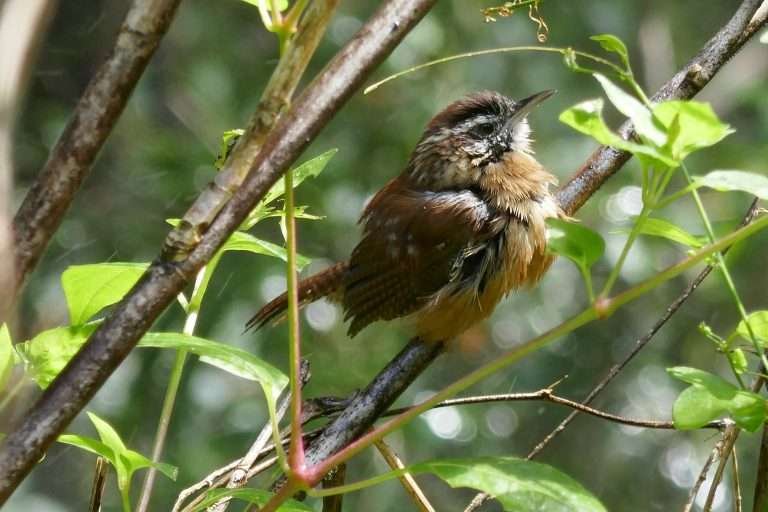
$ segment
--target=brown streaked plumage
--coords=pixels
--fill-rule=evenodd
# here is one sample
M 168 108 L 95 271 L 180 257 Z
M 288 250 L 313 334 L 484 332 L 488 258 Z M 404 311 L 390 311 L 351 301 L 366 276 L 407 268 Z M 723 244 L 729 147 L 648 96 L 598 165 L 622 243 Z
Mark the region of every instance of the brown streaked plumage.
M 546 252 L 546 218 L 563 216 L 548 188 L 557 182 L 532 156 L 526 114 L 554 92 L 547 91 L 516 102 L 500 94 L 488 91 L 473 94 L 448 106 L 431 120 L 403 172 L 379 191 L 368 204 L 360 219 L 364 231 L 348 262 L 339 263 L 299 283 L 299 298 L 301 306 L 325 296 L 342 303 L 351 337 L 374 321 L 404 318 L 412 323 L 418 336 L 427 341 L 448 340 L 490 315 L 499 301 L 512 290 L 537 283 L 553 260 Z M 264 306 L 247 324 L 260 327 L 283 316 L 288 303 L 284 294 Z

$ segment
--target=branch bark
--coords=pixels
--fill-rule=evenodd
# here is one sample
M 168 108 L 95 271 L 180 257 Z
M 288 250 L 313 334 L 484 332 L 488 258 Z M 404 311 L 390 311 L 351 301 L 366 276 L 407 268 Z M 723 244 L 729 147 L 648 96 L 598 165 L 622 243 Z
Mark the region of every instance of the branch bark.
M 414 338 L 374 379 L 365 390 L 358 394 L 344 411 L 308 446 L 306 454 L 308 463 L 315 464 L 339 450 L 366 431 L 374 422 L 394 401 L 427 367 L 442 351 L 443 345 L 422 342 Z M 728 23 L 709 40 L 694 58 L 690 61 L 653 96 L 653 101 L 691 98 L 703 88 L 717 72 L 765 23 L 765 18 L 756 23 L 753 18 L 763 0 L 744 0 Z M 568 183 L 558 191 L 557 198 L 562 208 L 569 214 L 575 213 L 598 188 L 629 160 L 631 154 L 601 145 Z M 633 130 L 630 122 L 625 122 L 620 131 L 624 137 L 631 137 Z
M 0 60 L 3 64 L 3 72 L 0 76 L 0 290 L 12 290 L 15 282 L 12 221 L 14 160 L 13 153 L 13 135 L 18 114 L 23 101 L 32 63 L 40 43 L 46 33 L 49 22 L 57 2 L 53 0 L 10 0 L 5 2 L 0 10 Z M 0 322 L 4 322 L 9 315 L 13 304 L 13 294 L 3 293 L 0 297 Z
M 344 46 L 285 114 L 279 120 L 264 143 L 243 184 L 222 210 L 185 260 L 172 262 L 161 258 L 155 261 L 126 297 L 115 307 L 106 319 L 15 428 L 10 431 L 0 447 L 0 505 L 4 503 L 49 446 L 103 384 L 160 314 L 196 273 L 213 255 L 245 218 L 249 212 L 360 86 L 371 71 L 390 53 L 436 2 L 436 0 L 390 0 L 382 5 L 354 37 Z
M 115 44 L 110 54 L 93 77 L 79 101 L 72 116 L 15 216 L 13 223 L 15 247 L 15 278 L 12 297 L 16 295 L 36 265 L 61 222 L 78 189 L 89 172 L 96 157 L 116 123 L 138 81 L 168 28 L 181 0 L 134 0 L 119 31 Z

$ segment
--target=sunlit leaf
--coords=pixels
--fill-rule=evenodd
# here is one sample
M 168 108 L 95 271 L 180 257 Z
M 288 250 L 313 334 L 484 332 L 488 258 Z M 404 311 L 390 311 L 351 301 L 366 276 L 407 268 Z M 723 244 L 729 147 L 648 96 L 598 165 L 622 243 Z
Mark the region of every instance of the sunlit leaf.
M 604 506 L 579 483 L 553 467 L 539 463 L 511 457 L 479 457 L 475 458 L 438 460 L 417 464 L 411 467 L 411 473 L 433 473 L 453 487 L 467 487 L 487 493 L 499 501 L 505 511 L 588 512 L 596 512 L 605 511 Z
M 272 0 L 241 0 L 246 3 L 257 6 L 261 3 L 265 5 L 268 10 L 272 11 Z M 277 8 L 279 11 L 283 11 L 288 8 L 288 0 L 277 0 Z
M 690 100 L 685 101 L 675 100 L 654 105 L 653 110 L 654 115 L 668 131 L 667 148 L 674 159 L 681 160 L 696 150 L 714 145 L 728 135 L 734 132 L 728 125 L 720 121 L 709 104 Z M 679 127 L 672 129 L 673 123 L 678 123 Z
M 591 136 L 600 143 L 644 157 L 653 162 L 658 162 L 665 166 L 674 167 L 678 166 L 679 162 L 660 152 L 655 148 L 625 140 L 609 129 L 602 118 L 603 99 L 596 99 L 580 103 L 561 113 L 559 117 L 560 121 L 580 132 Z
M 16 349 L 27 365 L 28 374 L 41 388 L 45 389 L 67 364 L 97 327 L 96 323 L 80 326 L 60 327 L 44 331 L 28 341 L 17 344 Z
M 274 494 L 264 490 L 252 488 L 243 488 L 241 489 L 218 489 L 212 490 L 207 493 L 205 498 L 192 509 L 193 512 L 201 511 L 214 504 L 223 498 L 228 497 L 249 503 L 253 503 L 263 507 Z M 300 502 L 293 500 L 287 500 L 278 507 L 277 512 L 312 512 L 314 509 Z
M 113 466 L 116 459 L 115 453 L 111 448 L 101 441 L 85 436 L 70 434 L 63 434 L 58 437 L 57 441 L 64 444 L 72 445 L 89 452 L 103 457 L 109 461 Z
M 221 169 L 224 165 L 235 144 L 239 138 L 245 131 L 241 129 L 234 129 L 223 132 L 221 140 L 219 154 L 213 165 L 218 169 Z
M 599 43 L 604 50 L 618 54 L 625 68 L 629 69 L 629 59 L 627 47 L 617 36 L 610 34 L 600 34 L 589 37 L 590 39 Z
M 248 352 L 233 346 L 194 336 L 171 332 L 150 332 L 145 335 L 139 343 L 139 347 L 147 347 L 181 349 L 186 350 L 200 356 L 200 360 L 240 377 L 259 382 L 274 395 L 280 391 L 287 383 L 288 379 L 281 371 Z
M 662 146 L 666 143 L 667 137 L 663 130 L 659 128 L 653 118 L 650 110 L 638 100 L 616 85 L 603 75 L 595 72 L 593 75 L 603 88 L 609 100 L 616 108 L 620 112 L 630 119 L 633 122 L 636 132 L 658 146 Z
M 728 413 L 739 426 L 753 432 L 762 425 L 766 418 L 766 402 L 760 395 L 746 390 L 742 390 L 720 377 L 699 369 L 686 367 L 674 367 L 667 370 L 673 377 L 693 385 L 678 396 L 673 407 L 673 418 L 676 429 L 692 429 L 699 428 L 712 420 Z
M 645 235 L 661 237 L 693 248 L 698 248 L 706 245 L 707 241 L 706 237 L 692 235 L 683 229 L 663 219 L 657 218 L 648 218 L 643 222 L 639 228 L 639 232 Z
M 748 368 L 748 363 L 745 352 L 741 349 L 734 349 L 727 352 L 727 355 L 730 363 L 735 372 L 739 374 L 743 374 Z
M 240 231 L 235 231 L 222 248 L 222 251 L 246 251 L 258 254 L 266 255 L 275 257 L 285 261 L 287 260 L 287 253 L 285 248 L 275 244 L 260 239 L 248 233 Z M 304 255 L 296 254 L 296 266 L 299 271 L 312 261 Z
M 333 148 L 303 163 L 292 170 L 293 174 L 293 184 L 294 188 L 298 187 L 302 182 L 308 178 L 318 176 L 324 169 L 332 157 L 337 153 L 338 149 Z M 261 201 L 264 204 L 268 204 L 283 195 L 285 191 L 283 179 L 277 181 L 274 185 Z
M 133 286 L 148 267 L 147 263 L 102 263 L 95 264 L 71 266 L 62 273 L 62 283 L 72 325 L 82 325 L 105 307 L 119 301 Z
M 119 455 L 121 457 L 131 473 L 143 468 L 152 467 L 158 470 L 170 479 L 175 481 L 178 475 L 178 468 L 170 464 L 159 462 L 155 463 L 143 455 L 133 450 L 127 450 Z
M 747 317 L 749 323 L 756 338 L 764 345 L 768 345 L 768 310 L 762 310 L 751 313 Z M 736 334 L 737 334 L 746 340 L 751 340 L 750 334 L 744 321 L 740 321 L 736 330 Z
M 549 227 L 548 234 L 548 249 L 553 252 L 571 260 L 580 267 L 589 268 L 601 257 L 605 249 L 605 243 L 602 237 L 596 232 L 582 225 L 558 219 L 551 218 L 546 221 Z
M 756 196 L 764 200 L 768 199 L 768 176 L 750 172 L 737 170 L 717 170 L 707 173 L 706 175 L 693 177 L 697 187 L 707 187 L 719 191 L 744 191 Z
M 4 389 L 7 382 L 11 374 L 15 361 L 14 353 L 15 353 L 9 331 L 7 326 L 4 322 L 0 328 L 0 392 Z

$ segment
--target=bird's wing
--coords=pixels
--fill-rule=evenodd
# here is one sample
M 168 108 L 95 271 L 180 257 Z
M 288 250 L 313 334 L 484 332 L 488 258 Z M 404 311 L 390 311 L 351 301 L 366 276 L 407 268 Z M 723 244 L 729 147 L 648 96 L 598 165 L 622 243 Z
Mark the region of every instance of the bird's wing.
M 346 319 L 352 319 L 349 330 L 351 337 L 373 321 L 394 319 L 415 312 L 445 285 L 462 278 L 470 262 L 502 228 L 493 218 L 485 202 L 469 190 L 436 192 L 410 190 L 396 179 L 372 199 L 362 218 L 364 225 L 363 238 L 352 253 L 349 269 L 344 278 L 343 305 Z

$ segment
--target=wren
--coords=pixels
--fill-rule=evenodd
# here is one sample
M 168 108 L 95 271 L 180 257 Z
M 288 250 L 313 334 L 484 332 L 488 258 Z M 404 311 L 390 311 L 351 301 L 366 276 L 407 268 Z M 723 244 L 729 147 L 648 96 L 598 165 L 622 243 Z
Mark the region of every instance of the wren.
M 327 297 L 342 304 L 351 337 L 374 321 L 404 318 L 424 341 L 447 341 L 489 316 L 503 296 L 516 289 L 536 284 L 553 261 L 546 249 L 546 218 L 564 216 L 549 188 L 557 181 L 533 156 L 527 113 L 556 92 L 546 91 L 515 101 L 497 92 L 485 91 L 470 94 L 448 106 L 430 121 L 402 173 L 382 188 L 369 202 L 361 217 L 362 237 L 347 262 L 341 262 L 300 282 L 298 291 L 300 306 Z M 288 301 L 285 293 L 268 303 L 248 323 L 248 327 L 261 327 L 284 316 Z

